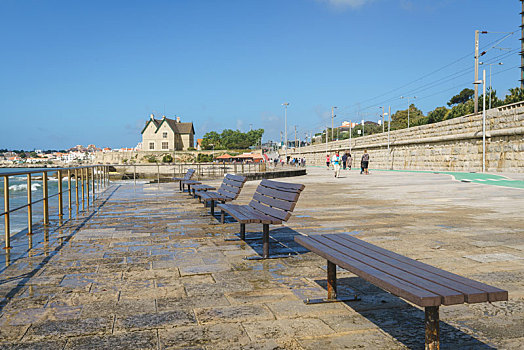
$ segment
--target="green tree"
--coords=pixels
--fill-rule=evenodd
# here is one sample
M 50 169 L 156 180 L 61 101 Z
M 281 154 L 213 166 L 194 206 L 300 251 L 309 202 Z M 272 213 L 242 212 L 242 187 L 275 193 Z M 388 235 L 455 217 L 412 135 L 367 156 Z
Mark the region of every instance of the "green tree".
M 509 104 L 524 101 L 524 89 L 522 89 L 518 87 L 514 88 L 509 88 L 510 94 L 506 95 L 503 104 Z
M 391 115 L 391 129 L 394 130 L 405 128 L 407 128 L 408 124 L 408 109 L 404 110 L 400 110 Z M 419 125 L 418 122 L 419 119 L 424 118 L 423 112 L 417 108 L 412 103 L 409 107 L 409 112 L 410 126 L 415 125 Z
M 213 155 L 209 154 L 199 153 L 197 156 L 197 162 L 212 162 L 213 160 Z
M 473 89 L 465 88 L 457 95 L 453 96 L 447 104 L 451 107 L 451 106 L 459 104 L 465 103 L 470 100 L 474 97 L 474 91 Z
M 449 110 L 444 106 L 440 107 L 438 107 L 434 110 L 428 113 L 427 120 L 428 123 L 434 123 L 442 121 L 445 117 L 446 115 Z
M 214 131 L 213 131 L 206 133 L 203 137 L 203 139 L 201 145 L 202 149 L 208 150 L 213 148 L 214 147 L 210 145 L 214 145 L 216 149 L 220 149 L 220 134 Z
M 443 120 L 447 120 L 459 117 L 466 115 L 471 114 L 474 112 L 474 101 L 472 100 L 467 101 L 467 102 L 459 104 L 455 106 L 447 112 Z

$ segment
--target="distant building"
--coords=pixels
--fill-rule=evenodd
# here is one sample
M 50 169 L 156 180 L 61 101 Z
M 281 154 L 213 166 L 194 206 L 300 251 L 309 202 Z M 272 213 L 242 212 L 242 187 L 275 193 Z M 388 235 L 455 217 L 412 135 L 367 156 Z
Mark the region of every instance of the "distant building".
M 196 150 L 200 151 L 201 149 L 202 151 L 202 144 L 201 146 L 203 139 L 197 139 L 197 143 Z
M 155 119 L 152 113 L 142 132 L 142 151 L 163 151 L 186 150 L 191 147 L 194 147 L 194 130 L 193 123 L 189 122 L 182 123 L 179 116 L 175 120 L 167 118 L 163 115 L 162 119 Z

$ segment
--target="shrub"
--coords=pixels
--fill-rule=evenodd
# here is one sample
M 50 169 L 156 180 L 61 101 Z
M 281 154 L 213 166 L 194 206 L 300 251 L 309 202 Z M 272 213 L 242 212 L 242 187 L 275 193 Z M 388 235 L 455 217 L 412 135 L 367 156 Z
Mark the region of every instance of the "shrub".
M 169 154 L 165 154 L 162 159 L 162 162 L 165 163 L 169 163 L 173 162 L 173 157 Z

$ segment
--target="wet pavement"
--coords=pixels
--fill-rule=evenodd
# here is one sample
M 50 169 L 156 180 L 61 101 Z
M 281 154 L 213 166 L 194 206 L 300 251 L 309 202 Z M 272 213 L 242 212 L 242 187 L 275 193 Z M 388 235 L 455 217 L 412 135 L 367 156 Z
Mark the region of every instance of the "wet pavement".
M 326 297 L 326 261 L 294 243 L 293 236 L 301 234 L 347 232 L 372 243 L 444 269 L 509 290 L 510 301 L 441 307 L 441 348 L 446 349 L 519 349 L 524 342 L 524 198 L 522 190 L 455 181 L 447 175 L 417 173 L 375 172 L 368 176 L 343 172 L 341 178 L 334 178 L 331 171 L 312 167 L 306 176 L 280 179 L 306 185 L 292 217 L 286 225 L 271 226 L 271 253 L 288 257 L 268 260 L 244 260 L 262 253 L 261 225 L 246 225 L 247 241 L 224 241 L 235 236 L 240 226 L 230 218 L 222 225 L 198 201 L 178 192 L 177 184 L 112 184 L 98 199 L 89 212 L 33 236 L 31 249 L 11 260 L 0 277 L 0 349 L 353 349 L 424 349 L 423 310 L 379 289 L 350 273 L 339 270 L 339 294 L 360 295 L 361 301 L 305 306 L 302 299 Z M 238 202 L 247 204 L 259 182 L 246 183 Z M 24 237 L 16 241 L 18 252 L 29 241 Z

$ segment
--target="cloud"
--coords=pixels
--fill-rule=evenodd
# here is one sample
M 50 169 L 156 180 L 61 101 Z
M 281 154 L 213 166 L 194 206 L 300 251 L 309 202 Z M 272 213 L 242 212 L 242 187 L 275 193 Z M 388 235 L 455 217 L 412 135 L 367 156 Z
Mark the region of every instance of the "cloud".
M 318 2 L 325 3 L 333 7 L 340 8 L 358 8 L 370 3 L 375 0 L 317 0 Z

